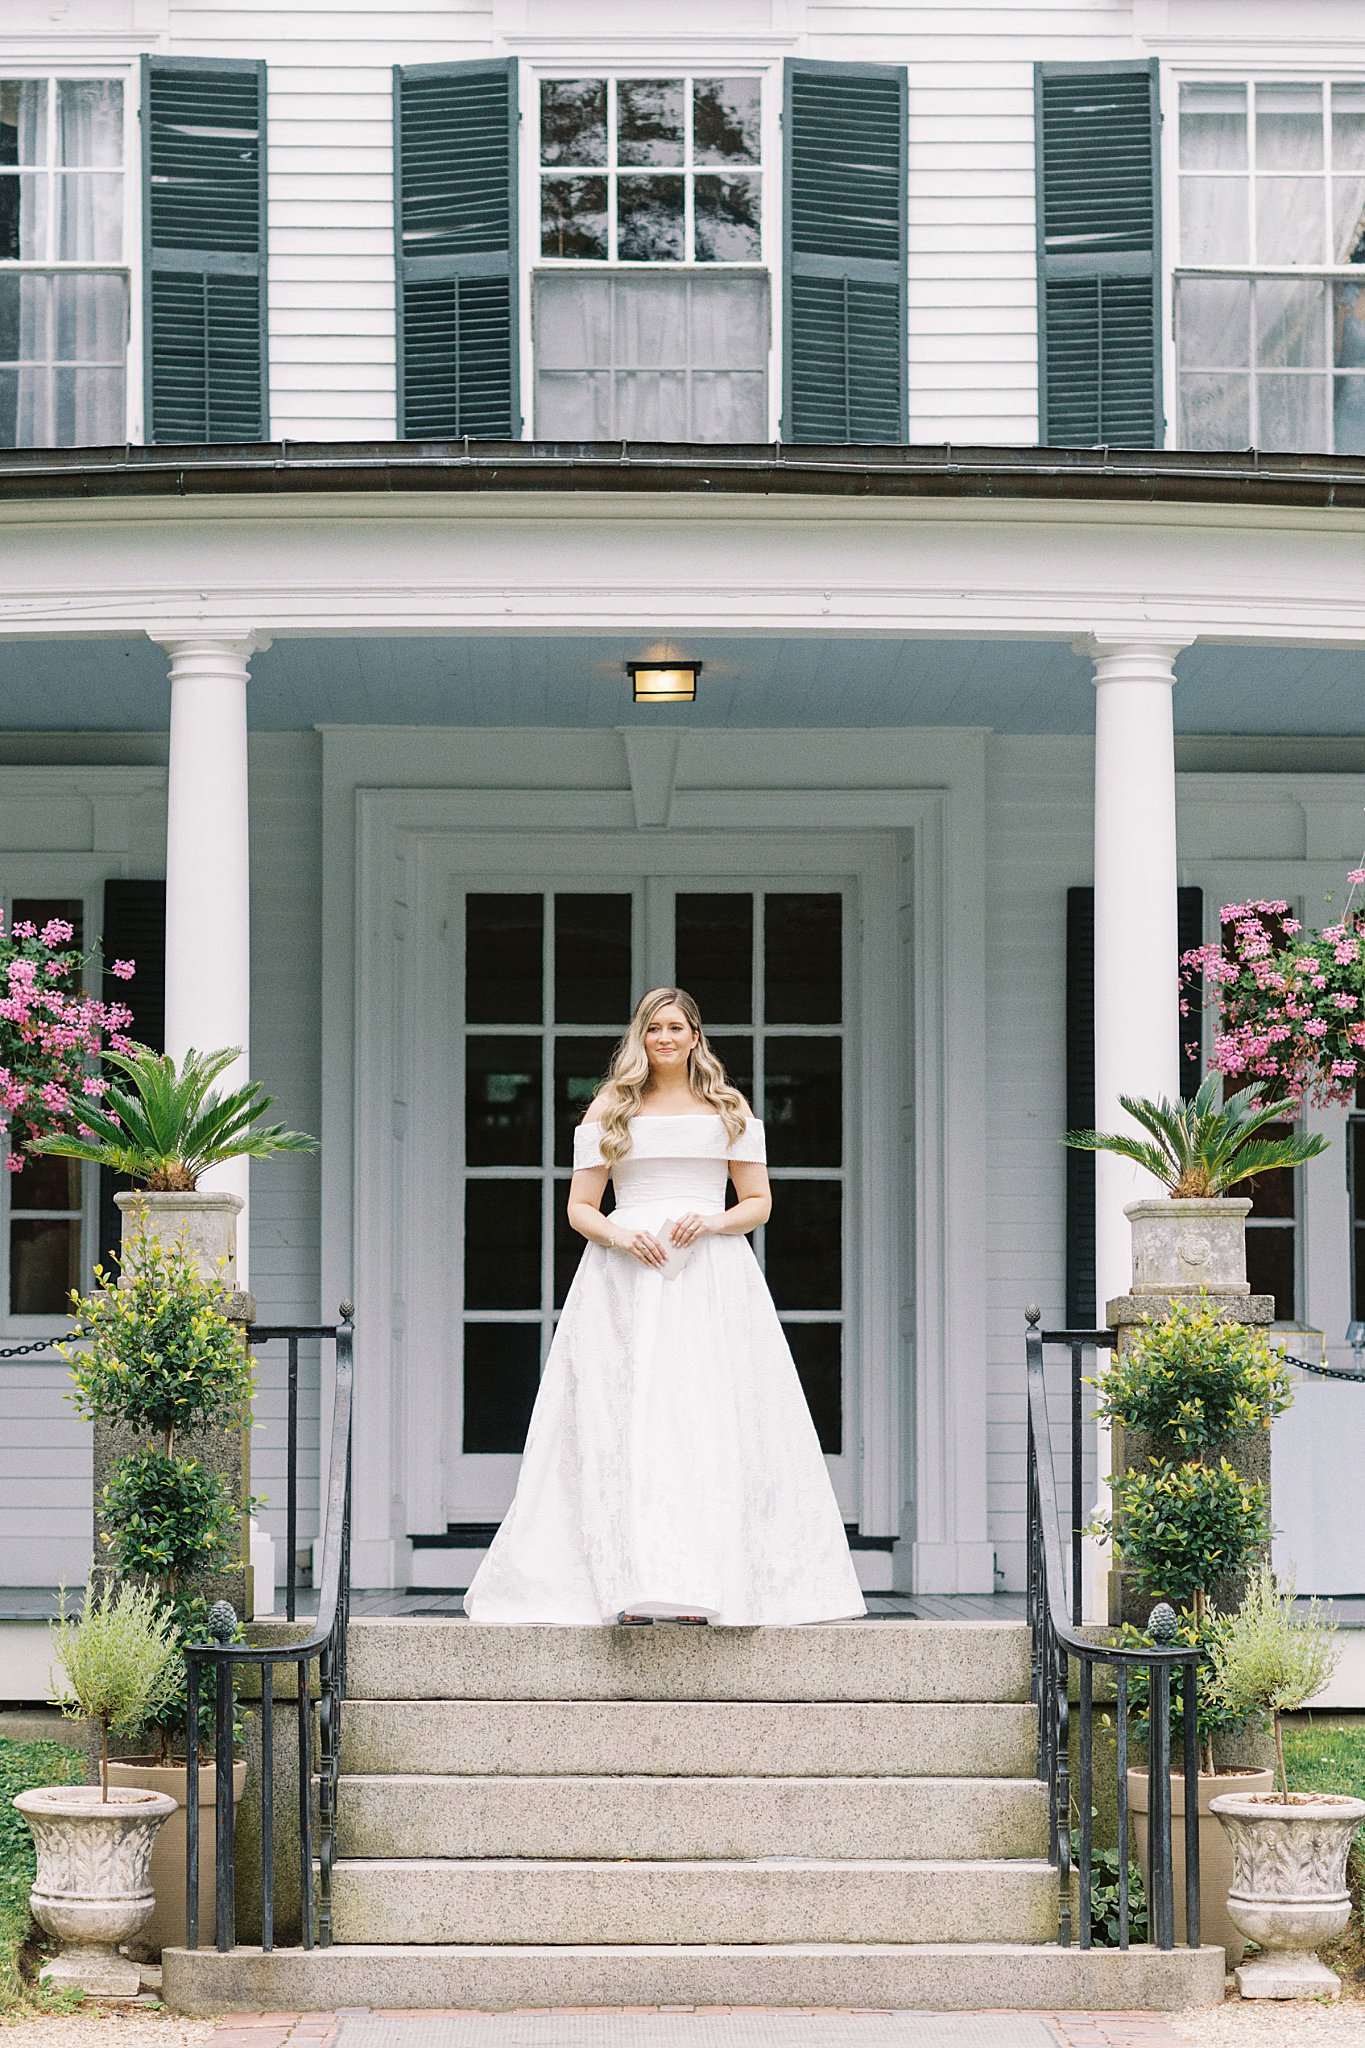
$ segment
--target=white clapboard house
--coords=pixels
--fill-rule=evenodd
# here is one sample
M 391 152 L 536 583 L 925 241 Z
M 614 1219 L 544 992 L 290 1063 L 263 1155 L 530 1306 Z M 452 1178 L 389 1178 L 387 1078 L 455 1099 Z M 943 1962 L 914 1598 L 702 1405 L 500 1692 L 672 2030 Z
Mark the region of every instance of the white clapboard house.
M 730 1067 L 768 1122 L 777 1207 L 758 1247 L 793 1345 L 866 1585 L 934 1596 L 1018 1589 L 1023 1572 L 1023 1306 L 1085 1326 L 1127 1279 L 1119 1174 L 1066 1156 L 1067 1123 L 1113 1119 L 1117 1093 L 1180 1087 L 1175 962 L 1231 897 L 1283 894 L 1315 918 L 1365 843 L 1365 21 L 1353 0 L 949 0 L 689 0 L 6 0 L 0 19 L 0 877 L 6 913 L 61 912 L 136 964 L 137 1032 L 172 1049 L 240 1042 L 289 1123 L 319 1132 L 323 1150 L 251 1172 L 248 1280 L 270 1321 L 359 1308 L 354 1577 L 361 1588 L 461 1587 L 511 1498 L 527 1415 L 576 1249 L 562 1218 L 572 1130 L 636 993 L 675 978 L 696 992 Z M 1365 1289 L 1365 1136 L 1346 1109 L 1319 1114 L 1333 1149 L 1261 1196 L 1249 1228 L 1253 1277 L 1311 1353 L 1341 1362 Z M 90 1556 L 90 1443 L 53 1354 L 0 1358 L 0 1585 L 78 1582 Z M 0 1345 L 48 1337 L 113 1231 L 96 1174 L 0 1176 Z M 1358 1486 L 1365 1394 L 1331 1383 L 1304 1392 L 1317 1498 L 1282 1496 L 1301 1584 L 1349 1594 L 1357 1558 L 1320 1539 L 1331 1497 Z M 253 1470 L 280 1536 L 283 1392 L 266 1368 Z M 306 1535 L 316 1532 L 317 1367 L 304 1378 Z

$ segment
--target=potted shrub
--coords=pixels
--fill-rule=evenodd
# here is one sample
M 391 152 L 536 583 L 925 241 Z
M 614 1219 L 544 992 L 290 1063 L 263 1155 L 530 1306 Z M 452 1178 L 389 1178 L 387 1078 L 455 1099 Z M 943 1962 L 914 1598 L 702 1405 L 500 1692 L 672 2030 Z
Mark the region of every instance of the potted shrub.
M 213 1167 L 235 1158 L 265 1159 L 283 1151 L 312 1151 L 318 1142 L 308 1134 L 260 1123 L 275 1101 L 252 1082 L 224 1095 L 211 1085 L 241 1054 L 235 1046 L 202 1055 L 190 1049 L 181 1063 L 137 1045 L 106 1053 L 104 1061 L 124 1078 L 106 1083 L 101 1101 L 84 1109 L 82 1130 L 41 1137 L 31 1149 L 53 1156 L 92 1161 L 132 1180 L 138 1186 L 115 1197 L 125 1217 L 124 1279 L 131 1270 L 129 1219 L 137 1226 L 132 1235 L 183 1236 L 204 1271 L 230 1290 L 236 1287 L 236 1218 L 243 1204 L 235 1194 L 198 1190 L 199 1177 Z
M 63 1711 L 97 1722 L 101 1735 L 101 1773 L 99 1786 L 56 1785 L 19 1793 L 13 1800 L 34 1835 L 37 1869 L 30 1904 L 38 1923 L 63 1946 L 43 1968 L 42 1981 L 109 1997 L 134 1997 L 141 1986 L 138 1965 L 118 1953 L 150 1920 L 155 1902 L 150 1870 L 155 1837 L 179 1803 L 167 1791 L 112 1783 L 108 1752 L 110 1731 L 133 1733 L 162 1710 L 177 1681 L 183 1648 L 172 1616 L 151 1588 L 105 1582 L 99 1589 L 87 1586 L 79 1615 L 67 1616 L 65 1602 L 52 1634 L 65 1678 Z
M 1081 1131 L 1067 1133 L 1065 1143 L 1079 1149 L 1112 1151 L 1142 1167 L 1169 1190 L 1166 1197 L 1144 1198 L 1125 1206 L 1132 1229 L 1134 1293 L 1247 1295 L 1244 1227 L 1251 1200 L 1231 1197 L 1228 1191 L 1265 1172 L 1293 1167 L 1321 1153 L 1329 1142 L 1324 1136 L 1295 1133 L 1272 1138 L 1257 1137 L 1264 1126 L 1296 1115 L 1292 1101 L 1264 1099 L 1259 1085 L 1242 1090 L 1220 1104 L 1221 1076 L 1208 1074 L 1190 1101 L 1121 1096 L 1122 1106 L 1148 1136 Z
M 242 1560 L 245 1519 L 256 1503 L 243 1497 L 240 1470 L 217 1469 L 186 1450 L 206 1430 L 240 1430 L 250 1415 L 252 1364 L 239 1326 L 225 1313 L 223 1294 L 182 1241 L 135 1233 L 122 1284 L 75 1300 L 72 1342 L 61 1347 L 72 1368 L 75 1404 L 81 1415 L 121 1427 L 128 1449 L 112 1463 L 100 1499 L 102 1540 L 108 1565 L 118 1579 L 152 1587 L 172 1617 L 180 1654 L 174 1684 L 143 1721 L 146 1752 L 110 1763 L 111 1782 L 183 1794 L 186 1698 L 183 1644 L 225 1638 L 211 1623 L 215 1576 Z M 153 1949 L 184 1937 L 184 1813 L 158 1840 L 153 1867 L 159 1905 L 142 1938 Z M 216 1771 L 211 1761 L 200 1770 L 201 1918 L 212 1923 Z M 213 1702 L 203 1698 L 200 1712 L 203 1755 L 212 1756 Z M 246 1765 L 234 1766 L 234 1797 L 241 1798 Z
M 1234 1923 L 1261 1951 L 1237 1970 L 1238 1988 L 1246 1998 L 1317 1998 L 1339 1996 L 1341 1980 L 1316 1957 L 1317 1946 L 1345 1928 L 1351 1911 L 1345 1872 L 1352 1836 L 1365 1819 L 1365 1801 L 1341 1795 L 1289 1791 L 1279 1717 L 1306 1706 L 1325 1686 L 1339 1658 L 1334 1631 L 1313 1601 L 1305 1613 L 1295 1613 L 1293 1587 L 1281 1591 L 1268 1564 L 1254 1576 L 1240 1608 L 1223 1623 L 1212 1652 L 1213 1693 L 1234 1711 L 1254 1716 L 1274 1729 L 1278 1783 L 1270 1790 L 1225 1792 L 1213 1801 L 1213 1811 L 1229 1838 L 1234 1866 L 1227 1907 Z
M 1171 1607 L 1170 1631 L 1209 1649 L 1216 1633 L 1218 1606 L 1237 1597 L 1247 1568 L 1264 1552 L 1270 1536 L 1265 1485 L 1236 1472 L 1226 1453 L 1232 1443 L 1269 1428 L 1291 1399 L 1287 1372 L 1260 1332 L 1221 1316 L 1215 1304 L 1202 1299 L 1174 1301 L 1165 1317 L 1145 1319 L 1135 1346 L 1119 1354 L 1099 1382 L 1099 1417 L 1138 1435 L 1151 1449 L 1144 1464 L 1109 1477 L 1114 1511 L 1093 1532 L 1109 1539 L 1125 1572 L 1142 1592 Z M 1235 1961 L 1241 1952 L 1242 1935 L 1221 1910 L 1221 1865 L 1229 1864 L 1224 1839 L 1212 1812 L 1212 1800 L 1233 1789 L 1268 1790 L 1270 1775 L 1222 1769 L 1215 1752 L 1215 1736 L 1228 1731 L 1230 1716 L 1204 1683 L 1200 1733 L 1200 1844 L 1204 1937 L 1222 1941 Z M 1149 1787 L 1146 1768 L 1129 1772 L 1129 1790 L 1145 1869 Z M 1185 1782 L 1173 1742 L 1171 1793 L 1176 1852 L 1180 1854 Z M 1183 1879 L 1176 1886 L 1177 1922 L 1183 1917 Z

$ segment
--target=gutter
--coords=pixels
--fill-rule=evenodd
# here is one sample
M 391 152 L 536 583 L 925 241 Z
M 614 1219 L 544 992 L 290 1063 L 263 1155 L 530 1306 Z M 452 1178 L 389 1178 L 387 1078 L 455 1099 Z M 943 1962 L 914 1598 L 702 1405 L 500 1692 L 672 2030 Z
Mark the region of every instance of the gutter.
M 934 498 L 1313 507 L 1365 507 L 1365 457 L 1093 449 L 893 447 L 465 442 L 284 442 L 242 446 L 0 451 L 0 501 L 363 493 L 614 492 L 627 494 L 891 499 Z

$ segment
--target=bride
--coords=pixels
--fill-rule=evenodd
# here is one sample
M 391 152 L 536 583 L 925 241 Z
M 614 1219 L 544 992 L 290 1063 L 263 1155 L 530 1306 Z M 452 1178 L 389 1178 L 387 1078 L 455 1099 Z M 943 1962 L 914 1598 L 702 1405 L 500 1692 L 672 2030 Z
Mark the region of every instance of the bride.
M 577 1130 L 567 1219 L 588 1243 L 560 1316 L 532 1416 L 515 1500 L 464 1599 L 469 1618 L 482 1623 L 583 1624 L 669 1620 L 750 1626 L 861 1616 L 865 1610 L 814 1426 L 770 1295 L 746 1238 L 772 1210 L 763 1130 L 707 1043 L 695 1001 L 679 988 L 655 988 L 642 998 L 614 1054 L 606 1081 Z M 601 1210 L 608 1179 L 615 1183 L 615 1209 Z M 725 1207 L 727 1174 L 737 1199 Z

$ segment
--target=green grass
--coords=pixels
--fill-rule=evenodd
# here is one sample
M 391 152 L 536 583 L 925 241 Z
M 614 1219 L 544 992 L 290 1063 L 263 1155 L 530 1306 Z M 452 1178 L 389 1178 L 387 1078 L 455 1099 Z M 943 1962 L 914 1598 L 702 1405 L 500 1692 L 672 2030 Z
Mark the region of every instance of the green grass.
M 33 1996 L 21 1978 L 19 1957 L 32 1929 L 28 1901 L 35 1868 L 32 1838 L 26 1822 L 11 1802 L 15 1793 L 45 1785 L 84 1782 L 86 1767 L 85 1753 L 59 1741 L 16 1742 L 0 1740 L 0 2012 L 33 2003 Z
M 1288 1781 L 1292 1790 L 1352 1795 L 1365 1799 L 1365 1715 L 1305 1714 L 1284 1719 L 1283 1736 Z M 1346 1931 L 1322 1950 L 1323 1959 L 1342 1976 L 1344 1982 L 1357 1990 L 1365 1980 L 1365 1928 L 1362 1924 L 1362 1907 L 1365 1903 L 1365 1835 L 1364 1831 L 1355 1837 L 1348 1867 L 1348 1882 L 1354 1910 Z

